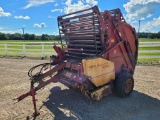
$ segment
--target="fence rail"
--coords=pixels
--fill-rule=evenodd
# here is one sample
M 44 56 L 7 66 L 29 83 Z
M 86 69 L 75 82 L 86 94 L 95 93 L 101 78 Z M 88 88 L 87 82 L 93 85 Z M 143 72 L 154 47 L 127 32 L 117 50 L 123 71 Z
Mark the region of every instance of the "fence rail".
M 25 44 L 18 44 L 20 45 L 14 44 L 0 44 L 0 56 L 6 56 L 15 55 L 20 56 L 27 57 L 34 56 L 32 55 L 40 57 L 45 58 L 45 56 L 51 55 L 56 52 L 54 51 L 52 45 L 53 47 L 53 42 L 47 43 L 33 42 L 35 43 Z M 140 42 L 139 45 L 139 47 L 160 47 L 160 42 Z M 160 50 L 139 50 L 139 53 L 156 53 L 160 54 Z M 139 58 L 160 58 L 160 56 L 159 55 L 155 56 L 147 56 L 141 55 L 143 56 L 139 56 Z
M 0 44 L 0 55 L 9 56 L 9 54 L 13 54 L 22 55 L 24 57 L 26 57 L 28 53 L 29 54 L 37 54 L 41 56 L 43 59 L 45 56 L 45 54 L 50 54 L 54 52 L 54 50 L 50 52 L 45 52 L 44 46 L 45 46 L 44 44 L 36 45 L 28 45 L 24 44 L 20 45 L 8 44 Z M 52 48 L 51 46 L 54 46 L 52 45 L 48 45 L 46 46 L 50 46 Z

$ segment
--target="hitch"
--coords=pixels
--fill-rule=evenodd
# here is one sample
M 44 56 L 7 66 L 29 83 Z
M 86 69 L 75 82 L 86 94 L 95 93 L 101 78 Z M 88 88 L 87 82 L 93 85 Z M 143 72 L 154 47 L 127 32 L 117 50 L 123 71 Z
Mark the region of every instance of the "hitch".
M 40 89 L 45 87 L 47 85 L 53 82 L 57 82 L 58 78 L 59 80 L 59 75 L 57 74 L 53 76 L 51 75 L 59 71 L 65 67 L 66 63 L 62 61 L 63 55 L 64 55 L 60 47 L 57 47 L 55 44 L 54 47 L 53 47 L 57 53 L 58 55 L 53 57 L 56 59 L 53 59 L 51 63 L 46 63 L 37 65 L 33 67 L 29 70 L 28 75 L 30 78 L 31 82 L 30 89 L 27 93 L 23 94 L 18 97 L 13 99 L 14 103 L 17 103 L 22 100 L 29 96 L 32 96 L 32 100 L 34 108 L 34 111 L 33 116 L 35 117 L 39 115 L 39 113 L 37 109 L 35 95 L 36 95 L 36 91 L 40 90 Z M 49 68 L 51 69 L 45 72 L 43 72 L 43 69 L 48 65 L 54 66 L 55 67 Z M 40 70 L 40 71 L 33 75 L 32 73 L 35 69 L 36 68 L 40 67 L 41 66 L 42 66 Z M 51 77 L 48 80 L 44 81 L 46 77 Z M 35 87 L 34 84 L 37 83 L 38 83 L 38 86 Z
M 59 77 L 60 76 L 56 75 L 55 76 L 50 78 L 49 80 L 42 82 L 41 81 L 37 87 L 34 87 L 35 82 L 32 80 L 31 82 L 30 91 L 26 92 L 28 93 L 23 94 L 18 97 L 13 99 L 15 102 L 13 103 L 16 103 L 24 99 L 29 96 L 32 96 L 32 98 L 34 109 L 34 116 L 40 115 L 39 114 L 36 107 L 36 102 L 35 95 L 36 91 L 40 90 L 40 89 L 45 87 L 47 85 L 53 82 L 56 82 Z M 61 63 L 63 64 L 58 65 L 49 71 L 41 75 L 44 76 L 41 78 L 44 78 L 51 74 L 52 74 L 62 69 L 65 65 L 65 63 Z

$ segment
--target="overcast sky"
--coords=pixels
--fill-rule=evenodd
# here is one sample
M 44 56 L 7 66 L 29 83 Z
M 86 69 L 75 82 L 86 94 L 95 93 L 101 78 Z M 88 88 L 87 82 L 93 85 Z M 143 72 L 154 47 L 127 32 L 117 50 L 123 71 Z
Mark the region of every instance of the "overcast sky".
M 57 16 L 61 15 L 86 8 L 91 7 L 97 5 L 100 9 L 102 13 L 105 10 L 109 10 L 117 8 L 120 8 L 127 22 L 137 29 L 138 29 L 138 20 L 141 20 L 141 32 L 159 32 L 160 30 L 160 0 L 0 0 L 0 32 L 9 33 L 16 33 L 14 32 L 22 33 L 22 32 L 21 28 L 25 28 L 25 33 L 36 34 L 48 34 L 52 35 L 54 34 L 58 34 L 57 20 Z

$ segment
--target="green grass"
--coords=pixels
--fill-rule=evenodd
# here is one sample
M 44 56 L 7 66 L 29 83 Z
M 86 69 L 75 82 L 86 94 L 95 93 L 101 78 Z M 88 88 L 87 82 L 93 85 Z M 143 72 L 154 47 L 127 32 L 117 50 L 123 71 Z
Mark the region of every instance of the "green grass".
M 141 58 L 139 59 L 138 60 L 138 64 L 160 64 L 160 58 Z
M 152 53 L 140 53 L 137 55 L 142 56 L 160 56 L 160 53 L 156 52 L 158 53 L 154 52 Z
M 138 38 L 139 42 L 160 42 L 160 39 L 156 39 L 146 38 L 139 38 L 139 40 Z
M 158 46 L 154 46 L 156 47 L 139 47 L 139 50 L 160 50 L 160 47 Z

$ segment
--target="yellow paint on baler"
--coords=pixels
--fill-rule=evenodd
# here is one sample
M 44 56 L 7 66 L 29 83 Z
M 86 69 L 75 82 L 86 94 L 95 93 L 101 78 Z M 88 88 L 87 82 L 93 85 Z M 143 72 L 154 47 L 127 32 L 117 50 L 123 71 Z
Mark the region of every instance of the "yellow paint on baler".
M 114 80 L 115 78 L 115 76 L 114 63 L 105 59 L 101 58 L 93 58 L 91 59 L 83 59 L 82 62 L 85 76 L 86 76 L 90 79 L 92 83 L 96 85 L 98 87 L 107 83 L 111 80 Z

